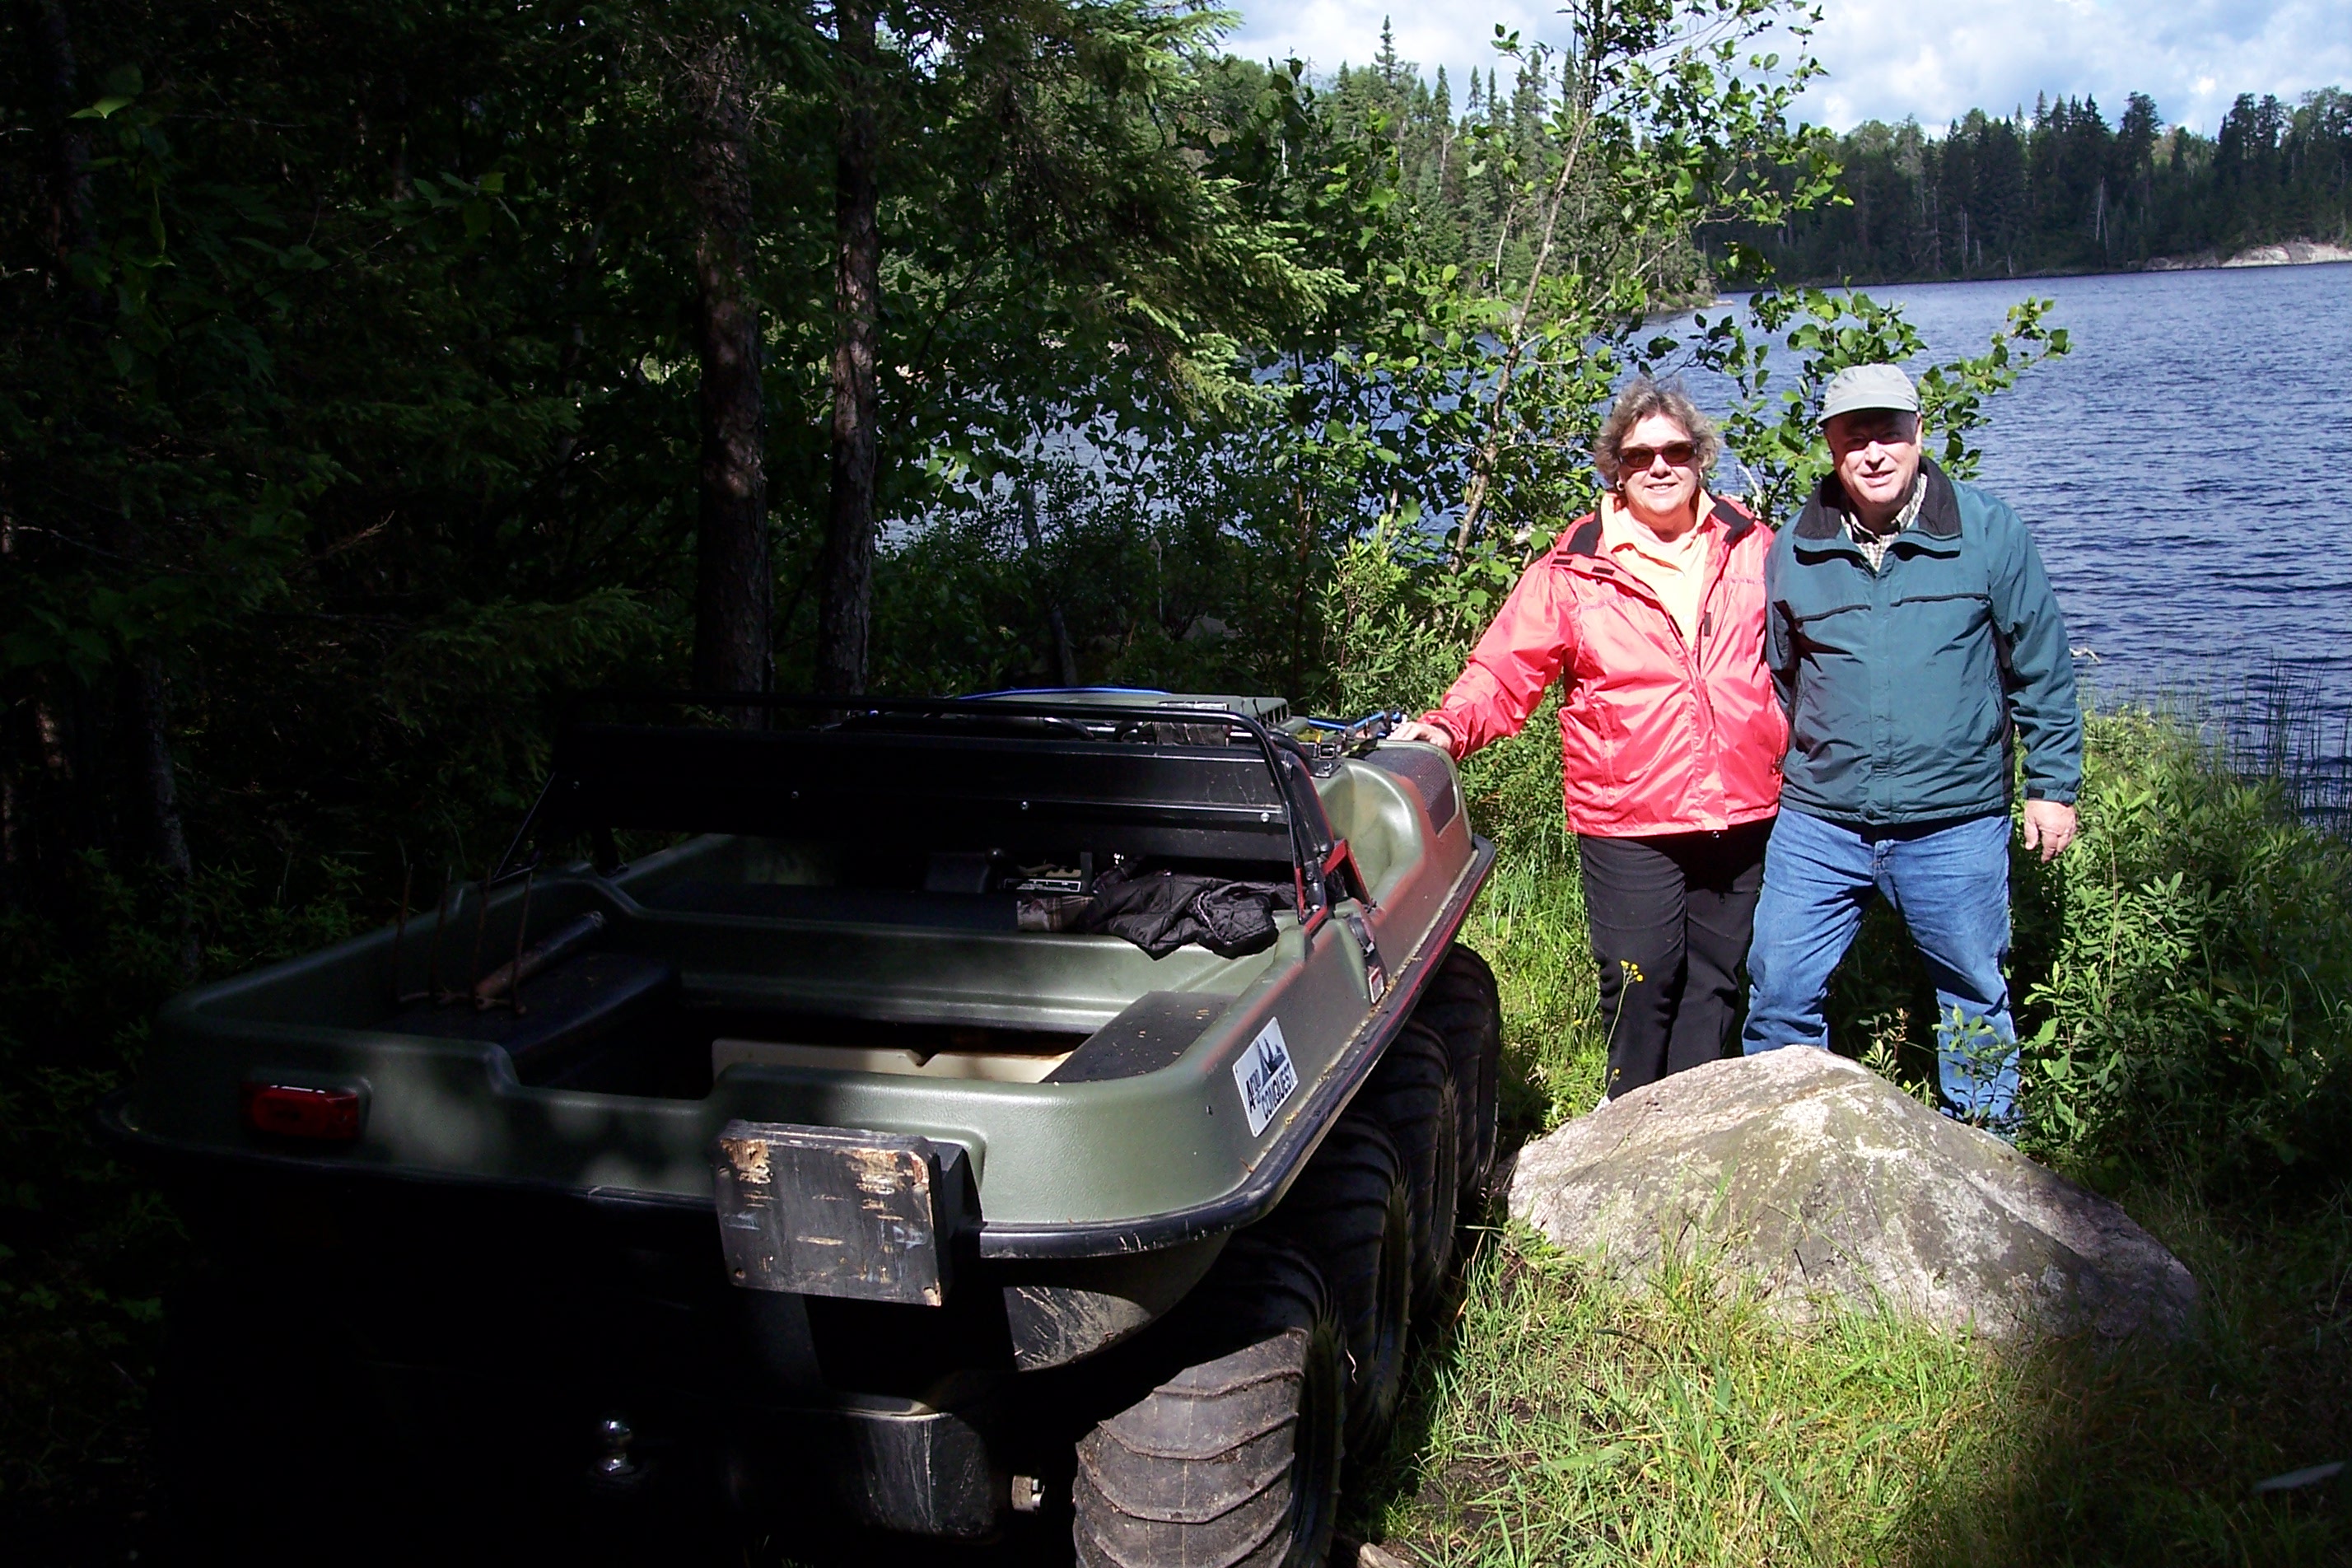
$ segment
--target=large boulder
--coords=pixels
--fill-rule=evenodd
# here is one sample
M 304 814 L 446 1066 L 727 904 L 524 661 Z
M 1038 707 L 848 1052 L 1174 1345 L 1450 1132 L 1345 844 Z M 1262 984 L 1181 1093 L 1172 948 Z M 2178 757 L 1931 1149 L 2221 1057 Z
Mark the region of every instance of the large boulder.
M 1823 1050 L 1794 1047 L 1706 1065 L 1630 1092 L 1521 1150 L 1509 1184 L 1508 1211 L 1562 1247 L 1639 1279 L 1664 1250 L 1707 1257 L 1749 1273 L 1778 1310 L 1801 1320 L 1825 1301 L 1867 1307 L 1881 1303 L 1939 1324 L 2011 1341 L 2088 1332 L 2113 1339 L 2144 1330 L 2169 1338 L 2191 1327 L 2198 1287 L 2185 1268 L 2116 1205 L 2041 1166 L 1987 1133 L 1940 1116 L 1861 1066 Z

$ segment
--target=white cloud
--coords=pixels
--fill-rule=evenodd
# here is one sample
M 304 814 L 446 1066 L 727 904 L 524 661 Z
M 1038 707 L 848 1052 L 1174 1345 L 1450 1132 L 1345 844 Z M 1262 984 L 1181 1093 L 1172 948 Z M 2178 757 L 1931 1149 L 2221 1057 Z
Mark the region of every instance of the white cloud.
M 2324 85 L 2352 87 L 2352 0 L 1916 0 L 1900 8 L 1880 0 L 1828 0 L 1813 49 L 1830 70 L 1803 100 L 1806 116 L 1842 130 L 1865 119 L 1900 120 L 1908 114 L 1935 128 L 1975 107 L 1998 112 L 2032 104 L 2038 96 L 2094 95 L 2112 121 L 2133 89 L 2149 92 L 2166 120 L 2212 133 L 2235 94 L 2273 92 L 2287 100 Z M 1382 17 L 1391 17 L 1399 53 L 1431 74 L 1443 63 L 1454 78 L 1457 105 L 1465 72 L 1497 63 L 1489 40 L 1497 21 L 1532 39 L 1561 41 L 1568 29 L 1552 7 L 1519 0 L 1238 0 L 1243 20 L 1226 47 L 1255 58 L 1300 57 L 1319 73 L 1369 61 L 1377 51 Z
M 1468 6 L 1410 0 L 1403 5 L 1383 0 L 1227 0 L 1243 16 L 1243 23 L 1225 42 L 1230 52 L 1258 59 L 1301 58 L 1316 74 L 1328 75 L 1343 64 L 1364 65 L 1377 55 L 1384 18 L 1392 26 L 1399 57 L 1419 64 L 1424 75 L 1433 78 L 1441 64 L 1449 70 L 1458 105 L 1468 71 L 1497 68 L 1507 79 L 1511 67 L 1491 47 L 1496 23 L 1521 31 L 1528 41 L 1566 36 L 1552 8 L 1518 0 L 1484 0 Z

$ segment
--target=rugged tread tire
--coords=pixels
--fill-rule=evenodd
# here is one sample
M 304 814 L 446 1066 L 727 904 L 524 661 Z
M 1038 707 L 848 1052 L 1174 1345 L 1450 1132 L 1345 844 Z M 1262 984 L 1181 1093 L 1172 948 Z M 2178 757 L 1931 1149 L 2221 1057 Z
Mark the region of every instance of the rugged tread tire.
M 1444 1042 L 1454 1076 L 1461 1120 L 1461 1194 L 1465 1206 L 1475 1203 L 1491 1170 L 1496 1152 L 1501 1024 L 1498 992 L 1492 970 L 1476 952 L 1455 942 L 1448 950 L 1417 1005 L 1413 1020 L 1428 1026 Z
M 1454 1258 L 1460 1180 L 1460 1120 L 1455 1089 L 1444 1042 L 1421 1023 L 1408 1023 L 1388 1049 L 1355 1106 L 1380 1120 L 1395 1144 L 1403 1164 L 1413 1246 L 1412 1310 L 1416 1320 L 1423 1316 L 1443 1287 Z
M 1077 1445 L 1074 1536 L 1082 1568 L 1304 1568 L 1325 1562 L 1338 1512 L 1347 1372 L 1344 1331 L 1318 1269 L 1300 1248 L 1255 1232 L 1234 1238 L 1213 1275 L 1183 1307 L 1186 1352 L 1198 1358 L 1134 1405 L 1096 1426 Z
M 1375 1461 L 1386 1446 L 1403 1388 L 1412 1277 L 1412 1226 L 1402 1162 L 1388 1131 L 1370 1115 L 1352 1110 L 1337 1123 L 1265 1228 L 1296 1242 L 1314 1260 L 1328 1288 L 1344 1327 L 1350 1363 L 1347 1417 L 1347 1450 L 1351 1465 Z

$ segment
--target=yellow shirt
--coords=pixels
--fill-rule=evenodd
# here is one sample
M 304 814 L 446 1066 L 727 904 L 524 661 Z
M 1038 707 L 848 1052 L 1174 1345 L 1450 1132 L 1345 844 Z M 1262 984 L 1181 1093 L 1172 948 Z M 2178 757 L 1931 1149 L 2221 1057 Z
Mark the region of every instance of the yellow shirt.
M 1712 555 L 1707 521 L 1712 503 L 1703 490 L 1696 499 L 1697 521 L 1674 541 L 1664 541 L 1612 497 L 1602 498 L 1601 512 L 1603 548 L 1612 561 L 1651 589 L 1667 611 L 1687 644 L 1694 642 Z

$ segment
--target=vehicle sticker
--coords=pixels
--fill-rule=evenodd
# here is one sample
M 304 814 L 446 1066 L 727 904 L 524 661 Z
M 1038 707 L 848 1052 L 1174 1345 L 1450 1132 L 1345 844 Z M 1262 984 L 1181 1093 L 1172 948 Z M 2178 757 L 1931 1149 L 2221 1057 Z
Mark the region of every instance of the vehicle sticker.
M 1252 1136 L 1260 1135 L 1276 1112 L 1296 1091 L 1299 1080 L 1286 1047 L 1278 1019 L 1271 1019 L 1233 1067 L 1233 1074 L 1241 1096 Z

